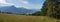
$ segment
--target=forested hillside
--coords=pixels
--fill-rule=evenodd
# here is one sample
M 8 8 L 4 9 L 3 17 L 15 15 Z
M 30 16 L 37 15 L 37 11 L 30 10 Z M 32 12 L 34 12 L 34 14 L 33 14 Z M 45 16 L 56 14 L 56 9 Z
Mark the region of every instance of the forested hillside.
M 46 0 L 46 5 L 44 6 L 46 6 L 48 10 L 46 10 L 47 14 L 45 15 L 49 16 L 52 16 L 56 18 L 60 18 L 60 1 L 58 0 Z
M 42 8 L 40 12 L 40 15 L 43 15 L 52 17 L 60 19 L 60 0 L 46 0 L 44 3 Z M 35 14 L 36 14 L 36 13 L 35 12 Z

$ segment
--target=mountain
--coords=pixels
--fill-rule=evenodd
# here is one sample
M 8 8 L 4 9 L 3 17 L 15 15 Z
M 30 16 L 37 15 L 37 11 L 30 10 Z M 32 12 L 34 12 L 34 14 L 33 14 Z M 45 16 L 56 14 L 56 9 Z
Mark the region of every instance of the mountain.
M 12 6 L 6 6 L 4 7 L 0 7 L 0 10 L 3 12 L 8 12 L 17 13 L 18 11 L 16 7 Z
M 0 5 L 0 11 L 5 12 L 10 12 L 18 14 L 30 14 L 36 11 L 37 10 L 32 10 L 21 7 L 22 8 L 17 8 L 14 6 L 5 6 L 1 7 Z

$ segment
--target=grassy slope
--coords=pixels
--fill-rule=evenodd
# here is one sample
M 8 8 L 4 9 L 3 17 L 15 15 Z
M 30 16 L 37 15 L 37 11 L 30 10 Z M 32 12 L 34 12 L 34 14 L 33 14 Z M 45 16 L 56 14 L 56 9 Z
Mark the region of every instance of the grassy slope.
M 13 15 L 7 14 L 0 14 L 0 22 L 56 22 L 58 20 L 55 19 L 44 16 L 27 16 L 19 15 L 11 14 Z

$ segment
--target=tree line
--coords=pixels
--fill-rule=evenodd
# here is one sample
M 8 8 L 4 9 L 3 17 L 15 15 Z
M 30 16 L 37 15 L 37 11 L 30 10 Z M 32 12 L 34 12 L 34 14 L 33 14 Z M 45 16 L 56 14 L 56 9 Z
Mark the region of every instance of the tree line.
M 0 13 L 2 13 L 13 14 L 10 12 L 4 12 L 0 11 Z

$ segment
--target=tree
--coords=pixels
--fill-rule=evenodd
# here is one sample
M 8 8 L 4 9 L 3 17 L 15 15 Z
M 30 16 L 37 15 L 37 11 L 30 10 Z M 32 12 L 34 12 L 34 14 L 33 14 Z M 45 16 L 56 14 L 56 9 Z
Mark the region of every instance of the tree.
M 47 15 L 47 10 L 48 10 L 47 6 L 47 2 L 45 1 L 41 10 L 42 11 L 38 11 L 32 14 L 33 15 L 45 16 Z
M 47 15 L 48 6 L 47 8 L 46 4 L 47 6 L 47 2 L 45 1 L 41 10 L 41 15 Z
M 46 0 L 44 3 L 42 8 L 40 12 L 40 15 L 44 15 L 49 16 L 55 18 L 60 19 L 60 0 Z M 36 14 L 35 12 L 34 14 Z
M 47 0 L 45 1 L 46 3 L 45 7 L 46 5 L 45 9 L 47 7 L 48 10 L 45 12 L 47 12 L 47 16 L 55 17 L 56 18 L 60 18 L 60 2 L 57 0 Z

